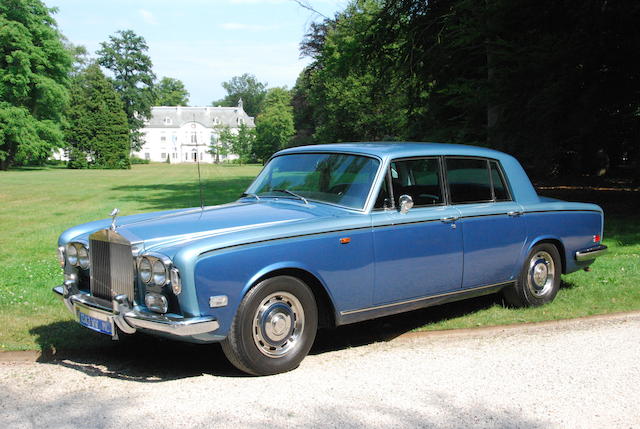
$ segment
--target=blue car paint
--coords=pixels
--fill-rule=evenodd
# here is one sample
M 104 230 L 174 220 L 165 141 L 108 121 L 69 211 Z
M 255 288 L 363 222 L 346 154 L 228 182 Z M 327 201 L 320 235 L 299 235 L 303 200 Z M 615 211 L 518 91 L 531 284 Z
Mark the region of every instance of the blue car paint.
M 181 273 L 184 291 L 178 296 L 181 311 L 184 316 L 214 315 L 220 323 L 220 329 L 213 334 L 190 338 L 195 341 L 218 341 L 225 337 L 244 294 L 261 278 L 283 268 L 302 270 L 315 277 L 328 294 L 334 308 L 337 324 L 342 323 L 341 313 L 371 308 L 386 303 L 513 280 L 532 247 L 543 240 L 559 241 L 564 250 L 564 273 L 586 267 L 591 261 L 578 263 L 574 257 L 575 251 L 592 246 L 591 236 L 602 233 L 602 210 L 596 205 L 561 201 L 538 196 L 518 161 L 506 154 L 488 149 L 468 146 L 426 143 L 390 144 L 346 144 L 301 147 L 284 150 L 273 156 L 305 152 L 344 152 L 376 157 L 382 161 L 364 210 L 352 210 L 314 202 L 307 204 L 291 198 L 269 199 L 242 198 L 235 203 L 220 206 L 142 214 L 118 218 L 118 232 L 134 244 L 138 244 L 142 253 L 153 251 L 168 256 Z M 441 156 L 445 155 L 483 157 L 500 161 L 514 202 L 415 208 L 405 215 L 395 212 L 373 210 L 373 204 L 391 160 L 417 156 Z M 59 246 L 71 241 L 87 241 L 89 233 L 108 227 L 112 219 L 105 219 L 70 228 L 59 237 Z M 209 297 L 221 294 L 227 295 L 230 301 L 225 308 L 209 308 Z M 504 229 L 501 233 L 490 233 L 482 225 L 483 218 Z M 431 233 L 441 243 L 429 250 L 427 239 Z M 453 215 L 460 217 L 456 222 L 444 223 L 439 219 Z M 506 216 L 508 211 L 522 211 L 522 216 Z M 350 237 L 351 243 L 341 245 L 340 238 Z M 482 268 L 487 266 L 497 267 L 490 274 Z M 445 255 L 438 255 L 434 250 L 446 249 Z M 410 252 L 417 247 L 421 250 L 417 255 Z M 391 231 L 401 232 L 395 240 Z
M 385 211 L 372 214 L 374 228 L 372 232 L 374 239 L 375 259 L 374 304 L 383 304 L 454 290 L 460 288 L 462 277 L 463 255 L 462 231 L 453 224 L 441 222 L 442 218 L 459 216 L 459 209 L 448 207 L 417 207 L 403 215 L 396 211 Z
M 506 213 L 522 211 L 522 206 L 513 202 L 496 202 L 496 203 L 462 204 L 457 206 L 462 218 L 458 221 L 463 237 L 464 260 L 462 288 L 470 288 L 495 283 L 501 283 L 513 280 L 518 273 L 520 267 L 519 258 L 526 240 L 526 229 L 524 221 L 520 215 L 510 216 Z

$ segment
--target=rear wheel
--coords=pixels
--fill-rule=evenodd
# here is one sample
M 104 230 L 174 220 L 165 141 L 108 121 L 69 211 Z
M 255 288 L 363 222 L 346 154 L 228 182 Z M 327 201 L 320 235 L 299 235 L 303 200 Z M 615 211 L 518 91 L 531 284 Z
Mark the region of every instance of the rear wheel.
M 535 245 L 526 259 L 515 285 L 504 289 L 503 294 L 507 303 L 512 306 L 519 307 L 524 307 L 539 306 L 547 303 L 553 301 L 558 291 L 560 283 L 561 267 L 561 262 L 558 250 L 553 244 L 547 243 Z
M 299 279 L 288 276 L 279 276 L 262 281 L 250 290 L 241 302 L 227 337 L 222 343 L 223 351 L 231 363 L 239 369 L 252 375 L 267 375 L 289 371 L 297 367 L 308 353 L 314 341 L 317 329 L 317 308 L 314 295 L 307 285 Z

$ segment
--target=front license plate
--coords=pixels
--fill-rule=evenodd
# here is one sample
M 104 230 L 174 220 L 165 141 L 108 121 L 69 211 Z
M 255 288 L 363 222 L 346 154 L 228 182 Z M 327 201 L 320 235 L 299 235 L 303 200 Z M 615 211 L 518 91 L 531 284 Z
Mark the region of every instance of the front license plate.
M 85 308 L 84 307 L 76 306 L 76 311 L 79 323 L 84 326 L 97 332 L 112 336 L 114 331 L 113 321 L 108 315 Z

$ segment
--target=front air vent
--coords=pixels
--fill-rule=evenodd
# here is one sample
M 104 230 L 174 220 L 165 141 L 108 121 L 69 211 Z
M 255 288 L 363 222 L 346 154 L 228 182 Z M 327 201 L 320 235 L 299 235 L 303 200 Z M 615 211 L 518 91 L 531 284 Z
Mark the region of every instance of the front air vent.
M 111 301 L 114 297 L 120 294 L 125 294 L 132 300 L 134 296 L 134 261 L 130 242 L 116 232 L 109 230 L 101 230 L 89 236 L 90 262 L 90 289 L 93 296 Z

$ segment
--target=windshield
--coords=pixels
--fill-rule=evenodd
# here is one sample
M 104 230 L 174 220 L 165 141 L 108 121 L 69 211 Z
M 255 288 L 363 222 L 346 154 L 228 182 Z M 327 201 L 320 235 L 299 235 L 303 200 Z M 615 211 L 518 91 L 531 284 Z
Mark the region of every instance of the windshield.
M 261 197 L 274 197 L 297 198 L 303 201 L 310 200 L 329 203 L 356 209 L 363 209 L 372 184 L 379 166 L 379 161 L 373 158 L 355 155 L 342 154 L 302 153 L 278 156 L 270 161 L 251 186 L 247 189 L 246 194 Z

